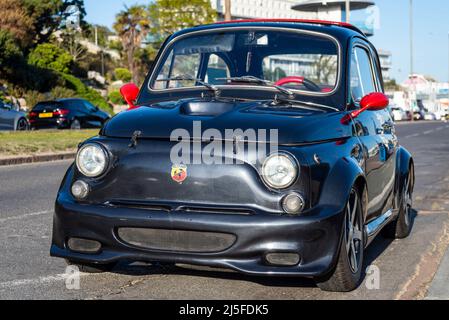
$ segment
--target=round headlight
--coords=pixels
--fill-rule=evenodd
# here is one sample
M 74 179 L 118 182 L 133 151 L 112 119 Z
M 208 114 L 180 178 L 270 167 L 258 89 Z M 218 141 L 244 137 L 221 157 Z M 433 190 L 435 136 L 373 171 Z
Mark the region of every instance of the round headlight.
M 107 166 L 107 155 L 103 148 L 96 144 L 89 144 L 82 146 L 77 155 L 76 163 L 78 170 L 84 175 L 88 177 L 97 177 L 104 173 Z
M 265 182 L 271 187 L 277 189 L 284 189 L 290 187 L 295 181 L 298 175 L 298 169 L 295 161 L 289 156 L 285 154 L 275 154 L 268 157 L 264 163 L 262 170 L 262 176 Z

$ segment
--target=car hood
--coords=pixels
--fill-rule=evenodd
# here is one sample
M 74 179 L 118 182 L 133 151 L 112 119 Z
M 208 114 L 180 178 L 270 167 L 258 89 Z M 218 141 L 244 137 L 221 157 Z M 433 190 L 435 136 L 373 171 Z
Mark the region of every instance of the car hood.
M 298 105 L 294 107 L 282 106 L 274 106 L 265 101 L 247 102 L 229 102 L 194 100 L 184 100 L 174 102 L 145 106 L 118 114 L 109 121 L 102 130 L 101 134 L 108 137 L 123 138 L 131 138 L 136 131 L 141 131 L 140 138 L 159 139 L 169 139 L 174 131 L 178 129 L 186 130 L 191 137 L 198 137 L 194 128 L 194 122 L 200 122 L 202 132 L 209 129 L 214 129 L 219 131 L 223 139 L 227 137 L 226 130 L 240 130 L 245 131 L 249 129 L 257 130 L 266 129 L 269 135 L 269 130 L 278 129 L 278 140 L 280 144 L 297 144 L 348 138 L 351 134 L 351 126 L 341 125 L 342 112 L 327 112 L 305 106 Z M 215 140 L 218 137 L 214 134 Z

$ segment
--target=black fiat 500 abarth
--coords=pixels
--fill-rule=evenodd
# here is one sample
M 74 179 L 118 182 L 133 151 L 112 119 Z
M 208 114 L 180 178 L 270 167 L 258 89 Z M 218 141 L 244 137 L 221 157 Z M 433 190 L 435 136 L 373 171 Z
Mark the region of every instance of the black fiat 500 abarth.
M 411 154 L 398 143 L 394 123 L 387 109 L 390 100 L 383 94 L 383 81 L 377 51 L 360 30 L 348 24 L 301 20 L 247 20 L 201 26 L 178 32 L 166 40 L 141 89 L 130 83 L 120 90 L 131 109 L 117 115 L 105 124 L 99 135 L 81 144 L 75 162 L 68 171 L 57 196 L 51 254 L 90 272 L 109 270 L 120 260 L 174 264 L 178 263 L 232 269 L 249 275 L 313 278 L 322 290 L 351 291 L 361 284 L 364 268 L 364 254 L 368 246 L 381 231 L 392 238 L 403 238 L 409 235 L 412 223 L 410 214 L 414 184 L 414 164 Z

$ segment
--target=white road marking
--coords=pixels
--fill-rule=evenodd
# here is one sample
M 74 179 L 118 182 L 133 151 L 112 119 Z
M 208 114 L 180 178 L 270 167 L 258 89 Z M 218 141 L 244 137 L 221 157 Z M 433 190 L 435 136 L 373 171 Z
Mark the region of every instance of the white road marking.
M 403 137 L 406 139 L 411 138 L 417 137 L 420 135 L 417 133 Z
M 0 282 L 0 290 L 10 289 L 23 286 L 33 286 L 46 284 L 50 284 L 56 282 L 65 281 L 67 277 L 67 274 L 60 274 L 56 275 L 44 276 L 32 279 L 27 279 L 15 280 L 4 282 Z M 81 277 L 89 275 L 90 274 L 84 273 L 80 273 Z
M 52 213 L 54 211 L 43 211 L 39 212 L 32 213 L 16 216 L 15 216 L 4 218 L 0 218 L 0 223 L 3 223 L 8 221 L 25 219 L 26 218 L 38 216 L 45 215 Z
M 435 130 L 431 129 L 433 130 L 431 130 L 426 131 L 422 134 L 427 135 L 433 133 Z

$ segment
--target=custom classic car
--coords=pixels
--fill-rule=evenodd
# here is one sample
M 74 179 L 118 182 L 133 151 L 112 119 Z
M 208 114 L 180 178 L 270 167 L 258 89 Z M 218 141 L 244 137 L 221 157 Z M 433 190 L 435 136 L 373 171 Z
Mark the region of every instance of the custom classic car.
M 67 172 L 57 196 L 51 256 L 63 258 L 87 272 L 108 271 L 121 260 L 168 264 L 185 264 L 226 268 L 249 275 L 271 277 L 305 277 L 314 279 L 322 290 L 347 292 L 356 289 L 363 280 L 365 253 L 373 239 L 382 232 L 391 238 L 406 238 L 412 230 L 411 212 L 414 183 L 414 163 L 411 154 L 399 144 L 393 120 L 388 110 L 389 100 L 383 93 L 383 81 L 377 51 L 361 31 L 349 24 L 306 20 L 241 20 L 196 27 L 179 32 L 166 39 L 141 89 L 130 83 L 120 90 L 131 108 L 108 121 L 98 135 L 80 145 L 76 161 Z

